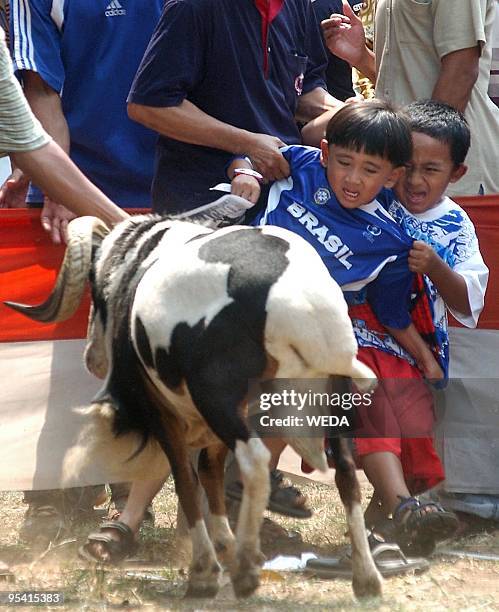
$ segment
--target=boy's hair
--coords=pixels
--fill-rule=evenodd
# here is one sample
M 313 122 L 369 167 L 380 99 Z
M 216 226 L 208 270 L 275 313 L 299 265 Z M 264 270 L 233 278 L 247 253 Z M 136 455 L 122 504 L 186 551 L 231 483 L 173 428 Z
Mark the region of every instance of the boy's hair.
M 463 164 L 470 146 L 470 130 L 467 122 L 463 114 L 453 107 L 445 103 L 429 99 L 416 101 L 408 105 L 404 109 L 408 117 L 412 131 L 424 134 L 441 142 L 449 145 L 451 158 L 455 166 Z
M 337 112 L 329 121 L 326 132 L 326 137 L 329 146 L 336 145 L 359 152 L 364 150 L 366 154 L 378 156 L 389 161 L 395 167 L 406 165 L 412 157 L 412 139 L 408 119 L 403 113 L 399 112 L 388 102 L 374 99 L 373 100 L 348 103 Z

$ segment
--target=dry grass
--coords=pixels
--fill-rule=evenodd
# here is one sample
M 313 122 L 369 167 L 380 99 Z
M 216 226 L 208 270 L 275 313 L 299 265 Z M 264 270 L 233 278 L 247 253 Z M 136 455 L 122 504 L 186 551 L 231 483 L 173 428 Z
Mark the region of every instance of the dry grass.
M 93 610 L 124 609 L 176 610 L 304 610 L 310 611 L 331 609 L 342 610 L 499 610 L 499 562 L 437 557 L 433 559 L 430 571 L 420 576 L 408 575 L 386 580 L 383 600 L 375 600 L 359 604 L 353 597 L 350 584 L 344 581 L 322 580 L 299 573 L 264 572 L 262 585 L 257 594 L 243 602 L 235 600 L 227 579 L 215 601 L 195 601 L 182 599 L 185 588 L 185 570 L 179 568 L 179 552 L 175 548 L 174 534 L 176 503 L 171 482 L 155 501 L 156 528 L 142 530 L 140 550 L 135 560 L 118 568 L 99 569 L 78 559 L 76 553 L 78 546 L 97 523 L 75 525 L 70 539 L 47 550 L 34 552 L 18 542 L 18 532 L 25 508 L 18 493 L 0 493 L 0 514 L 3 528 L 0 534 L 0 559 L 9 563 L 16 580 L 14 584 L 0 585 L 0 590 L 64 590 L 67 609 Z M 335 488 L 310 483 L 302 488 L 316 511 L 313 519 L 306 521 L 278 518 L 278 524 L 286 529 L 288 535 L 274 524 L 267 522 L 263 536 L 263 548 L 268 557 L 277 554 L 299 554 L 304 551 L 313 551 L 323 555 L 336 555 L 345 543 L 343 514 Z M 499 554 L 499 530 L 492 534 L 476 536 L 460 542 L 460 547 Z

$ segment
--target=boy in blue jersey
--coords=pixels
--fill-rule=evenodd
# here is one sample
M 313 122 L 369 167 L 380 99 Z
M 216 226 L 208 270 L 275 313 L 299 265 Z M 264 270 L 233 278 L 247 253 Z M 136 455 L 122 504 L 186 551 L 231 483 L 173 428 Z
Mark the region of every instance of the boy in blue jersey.
M 352 321 L 359 345 L 359 358 L 375 370 L 380 379 L 414 378 L 415 385 L 381 385 L 375 399 L 376 410 L 389 424 L 390 437 L 380 438 L 375 436 L 376 428 L 362 432 L 366 437 L 356 439 L 357 457 L 374 487 L 385 514 L 398 513 L 402 530 L 411 518 L 412 538 L 432 542 L 455 528 L 455 517 L 432 503 L 405 510 L 400 501 L 443 480 L 443 470 L 429 436 L 433 422 L 433 404 L 431 394 L 421 380 L 421 371 L 427 379 L 440 379 L 443 374 L 433 355 L 412 324 L 409 312 L 413 276 L 409 270 L 408 259 L 413 240 L 406 235 L 375 198 L 383 188 L 391 188 L 401 176 L 413 153 L 408 122 L 385 102 L 371 101 L 345 105 L 330 121 L 320 150 L 295 145 L 282 150 L 291 168 L 291 177 L 274 184 L 270 189 L 266 208 L 256 219 L 255 224 L 275 224 L 299 233 L 316 248 L 333 277 L 341 287 L 350 306 Z M 245 159 L 234 159 L 228 170 L 234 195 L 250 196 L 255 202 L 259 194 L 258 181 Z M 384 328 L 376 329 L 370 320 L 357 315 L 368 310 L 368 303 Z M 435 534 L 435 515 L 441 530 Z M 408 433 L 420 437 L 409 440 Z

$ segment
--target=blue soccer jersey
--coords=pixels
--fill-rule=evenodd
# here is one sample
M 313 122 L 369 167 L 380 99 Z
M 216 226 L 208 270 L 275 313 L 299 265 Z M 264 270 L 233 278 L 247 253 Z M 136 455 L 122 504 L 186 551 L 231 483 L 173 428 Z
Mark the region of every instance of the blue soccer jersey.
M 71 157 L 87 176 L 114 201 L 121 206 L 137 207 L 150 206 L 150 193 L 154 162 L 155 133 L 132 121 L 127 116 L 126 99 L 134 76 L 162 10 L 164 0 L 11 0 L 11 38 L 14 67 L 18 73 L 27 70 L 36 72 L 52 89 L 61 94 L 62 108 L 69 127 Z
M 347 300 L 352 303 L 359 299 L 367 298 L 380 322 L 385 325 L 400 329 L 410 325 L 409 305 L 413 276 L 408 269 L 407 258 L 412 241 L 376 200 L 356 209 L 345 209 L 340 205 L 328 181 L 325 169 L 320 162 L 320 152 L 315 147 L 291 146 L 281 150 L 290 165 L 292 175 L 287 179 L 277 182 L 271 187 L 266 207 L 255 220 L 256 225 L 276 225 L 290 230 L 300 235 L 315 247 L 332 276 L 341 287 Z M 383 350 L 401 356 L 399 346 L 394 351 L 388 344 Z M 360 345 L 371 346 L 367 339 L 356 334 Z

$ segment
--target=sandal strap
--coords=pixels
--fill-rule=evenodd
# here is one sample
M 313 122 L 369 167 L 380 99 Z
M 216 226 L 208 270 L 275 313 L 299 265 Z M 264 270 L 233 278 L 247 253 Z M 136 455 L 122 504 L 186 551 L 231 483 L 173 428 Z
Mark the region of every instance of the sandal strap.
M 56 507 L 52 505 L 46 504 L 48 505 L 40 505 L 34 506 L 32 512 L 38 515 L 40 514 L 46 516 L 59 516 L 63 513 Z
M 271 491 L 271 495 L 281 488 L 284 488 L 291 493 L 296 497 L 301 497 L 302 495 L 301 491 L 292 485 L 288 485 L 285 487 L 281 487 L 284 479 L 284 474 L 279 470 L 275 469 L 270 472 Z
M 408 559 L 398 545 L 394 543 L 388 543 L 380 543 L 375 546 L 371 549 L 371 554 L 374 561 L 385 553 L 391 553 L 392 555 L 396 555 L 406 563 L 408 563 Z
M 284 475 L 281 471 L 277 469 L 274 469 L 270 471 L 270 476 L 271 482 L 276 484 L 277 485 L 281 484 L 284 479 Z
M 407 520 L 411 513 L 422 507 L 420 500 L 414 497 L 407 497 L 399 496 L 401 502 L 393 512 L 392 517 L 394 522 L 400 525 L 404 524 Z M 410 513 L 400 516 L 407 511 Z
M 438 502 L 434 501 L 422 502 L 418 499 L 413 497 L 403 497 L 399 496 L 402 501 L 393 513 L 393 520 L 400 525 L 400 524 L 404 524 L 412 513 L 416 513 L 420 514 L 428 508 L 435 508 L 438 513 L 446 512 L 442 505 Z M 409 511 L 409 515 L 406 517 L 400 517 L 400 514 L 407 510 Z
M 127 538 L 131 538 L 134 539 L 134 534 L 128 525 L 120 521 L 105 521 L 101 523 L 100 528 L 101 530 L 106 529 L 113 529 L 119 532 Z

